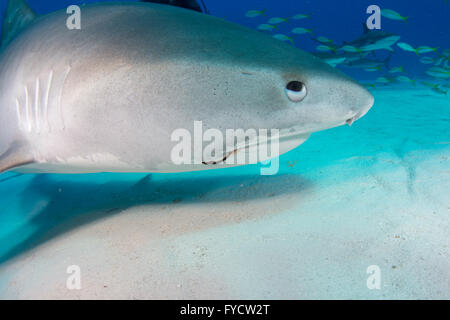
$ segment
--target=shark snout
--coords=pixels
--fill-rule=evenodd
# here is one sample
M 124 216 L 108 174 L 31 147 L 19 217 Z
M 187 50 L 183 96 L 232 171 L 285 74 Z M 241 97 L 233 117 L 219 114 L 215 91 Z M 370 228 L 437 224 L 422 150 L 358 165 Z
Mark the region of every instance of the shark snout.
M 366 89 L 363 87 L 357 84 L 358 88 L 358 98 L 355 100 L 357 101 L 355 105 L 352 109 L 355 112 L 353 116 L 352 116 L 346 120 L 346 123 L 351 126 L 355 121 L 363 117 L 370 109 L 373 106 L 374 102 L 374 98 L 372 94 Z
M 362 118 L 370 109 L 373 105 L 374 103 L 374 99 L 373 95 L 367 90 L 368 89 L 362 88 L 363 92 L 361 100 L 361 108 L 355 117 L 356 117 L 356 120 Z

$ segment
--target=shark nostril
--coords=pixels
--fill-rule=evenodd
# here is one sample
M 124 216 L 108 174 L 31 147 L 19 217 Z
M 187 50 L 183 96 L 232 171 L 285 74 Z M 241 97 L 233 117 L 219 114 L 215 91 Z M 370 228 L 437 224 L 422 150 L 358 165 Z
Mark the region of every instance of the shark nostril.
M 355 118 L 349 118 L 351 119 L 347 119 L 346 122 L 349 126 L 351 126 L 355 120 Z

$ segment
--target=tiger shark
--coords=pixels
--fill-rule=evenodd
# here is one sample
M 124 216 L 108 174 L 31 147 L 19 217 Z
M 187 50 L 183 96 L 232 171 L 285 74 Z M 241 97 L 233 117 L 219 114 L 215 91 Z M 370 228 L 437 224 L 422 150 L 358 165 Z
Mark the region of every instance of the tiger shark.
M 194 121 L 202 121 L 205 130 L 214 129 L 224 133 L 229 129 L 279 129 L 280 155 L 300 145 L 314 132 L 352 123 L 367 113 L 374 101 L 372 95 L 362 86 L 314 56 L 254 30 L 217 18 L 190 10 L 154 3 L 102 3 L 81 7 L 81 29 L 69 30 L 66 25 L 68 14 L 63 10 L 40 16 L 35 15 L 24 0 L 10 0 L 6 12 L 0 61 L 0 172 L 11 170 L 26 173 L 155 172 L 176 172 L 221 168 L 219 159 L 230 153 L 246 152 L 246 145 L 228 144 L 217 161 L 198 164 L 174 164 L 171 155 L 174 144 L 171 134 L 179 128 L 192 129 Z
M 364 22 L 363 25 L 363 34 L 358 38 L 352 41 L 348 42 L 344 42 L 344 45 L 351 46 L 357 48 L 362 52 L 368 52 L 378 50 L 387 50 L 391 52 L 395 51 L 392 47 L 400 38 L 400 36 L 381 30 L 369 30 Z

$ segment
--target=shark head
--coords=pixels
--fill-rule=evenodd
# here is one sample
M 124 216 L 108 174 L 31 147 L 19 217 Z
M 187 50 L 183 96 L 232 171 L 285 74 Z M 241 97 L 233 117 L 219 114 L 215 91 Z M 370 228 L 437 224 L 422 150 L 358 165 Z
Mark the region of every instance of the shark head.
M 195 60 L 196 73 L 201 79 L 190 83 L 188 93 L 196 92 L 191 98 L 184 97 L 195 111 L 190 117 L 208 119 L 206 126 L 210 128 L 279 129 L 281 136 L 293 141 L 286 144 L 287 148 L 279 151 L 283 153 L 303 142 L 305 137 L 314 132 L 352 123 L 365 115 L 374 103 L 374 98 L 364 87 L 318 58 L 291 45 L 272 38 L 262 33 L 221 20 L 213 19 L 208 22 L 209 28 L 200 28 L 192 31 L 195 36 L 189 39 L 190 44 L 196 43 L 194 52 L 186 57 L 184 63 L 191 59 Z M 228 146 L 226 150 L 231 151 L 234 146 Z
M 165 27 L 171 29 L 174 39 L 165 62 L 166 72 L 179 75 L 170 79 L 173 86 L 172 93 L 182 91 L 172 98 L 174 105 L 191 112 L 182 114 L 191 119 L 202 119 L 206 128 L 216 128 L 223 131 L 227 129 L 278 129 L 283 140 L 288 140 L 281 148 L 280 153 L 286 152 L 302 143 L 311 133 L 347 124 L 351 124 L 365 115 L 374 103 L 374 98 L 364 87 L 318 58 L 293 46 L 256 31 L 222 20 L 206 16 L 198 16 L 186 13 L 186 15 L 180 15 L 172 27 L 166 24 Z M 180 34 L 181 24 L 190 25 L 190 34 Z M 232 152 L 239 147 L 228 144 L 226 153 Z M 182 20 L 196 18 L 187 23 Z M 178 48 L 182 44 L 182 53 Z M 186 74 L 193 75 L 189 79 Z M 204 20 L 204 25 L 199 22 Z
M 294 128 L 299 132 L 310 133 L 335 127 L 345 124 L 350 124 L 365 115 L 372 106 L 374 101 L 373 96 L 363 87 L 337 70 L 311 57 L 303 57 L 277 71 L 280 75 L 278 86 L 282 89 L 279 93 L 279 104 L 280 108 L 272 113 L 272 117 L 278 121 L 281 128 Z M 305 55 L 301 52 L 297 52 L 298 56 Z

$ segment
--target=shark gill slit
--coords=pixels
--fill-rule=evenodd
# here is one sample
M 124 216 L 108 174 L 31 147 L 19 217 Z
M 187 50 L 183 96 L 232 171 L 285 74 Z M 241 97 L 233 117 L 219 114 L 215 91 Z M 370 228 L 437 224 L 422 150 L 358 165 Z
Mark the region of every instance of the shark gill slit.
M 33 132 L 39 134 L 43 132 L 51 132 L 49 113 L 49 104 L 52 88 L 54 74 L 52 70 L 49 74 L 48 79 L 47 86 L 41 84 L 41 80 L 38 76 L 34 82 L 34 89 L 32 84 L 24 86 L 24 95 L 18 96 L 15 100 L 15 105 L 17 117 L 17 122 L 20 130 L 31 133 Z M 57 96 L 57 101 L 59 101 L 61 97 Z
M 18 125 L 21 130 L 22 127 L 22 122 L 21 111 L 21 107 L 18 99 L 16 98 L 15 102 L 16 106 L 16 110 L 17 114 Z
M 49 120 L 48 107 L 50 92 L 52 84 L 53 78 L 53 70 L 51 70 L 49 74 L 49 76 L 47 86 L 45 93 L 43 109 L 43 114 L 44 120 L 46 123 L 48 127 L 48 131 L 50 134 L 51 130 L 51 126 Z
M 62 97 L 66 81 L 71 70 L 71 66 L 68 66 L 66 71 L 62 82 L 61 85 L 58 98 L 58 103 L 57 101 L 58 107 L 58 112 L 60 117 L 62 128 L 62 130 L 65 130 L 65 124 L 62 107 Z
M 40 85 L 39 78 L 36 79 L 35 88 L 34 105 L 34 109 L 35 115 L 34 113 L 35 121 L 35 125 L 36 133 L 40 133 L 40 118 L 39 111 L 40 113 L 39 107 L 40 87 Z
M 32 129 L 31 124 L 31 119 L 29 102 L 29 98 L 28 89 L 26 85 L 25 88 L 25 103 L 26 121 L 26 128 L 28 132 L 31 132 Z

